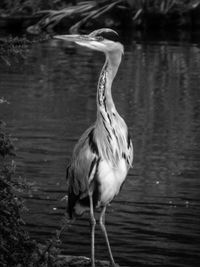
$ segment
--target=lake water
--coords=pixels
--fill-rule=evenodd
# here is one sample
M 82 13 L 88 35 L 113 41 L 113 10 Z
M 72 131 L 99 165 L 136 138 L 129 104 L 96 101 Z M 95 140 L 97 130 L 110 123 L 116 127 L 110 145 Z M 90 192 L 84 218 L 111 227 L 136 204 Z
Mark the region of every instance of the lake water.
M 141 43 L 129 40 L 125 47 L 125 54 L 117 76 L 113 85 L 113 97 L 119 112 L 128 124 L 135 148 L 134 168 L 130 172 L 122 191 L 107 210 L 106 222 L 114 257 L 121 266 L 137 267 L 141 266 L 194 267 L 200 266 L 200 92 L 200 45 L 188 43 L 147 42 Z M 17 172 L 35 185 L 34 190 L 25 196 L 26 204 L 29 209 L 25 216 L 27 227 L 32 236 L 42 241 L 51 238 L 59 227 L 65 211 L 65 203 L 61 200 L 66 193 L 65 182 L 65 170 L 74 145 L 81 134 L 96 118 L 96 86 L 100 70 L 104 61 L 102 54 L 72 45 L 68 45 L 55 41 L 33 44 L 27 50 L 24 58 L 17 56 L 11 56 L 6 60 L 0 60 L 0 98 L 4 97 L 9 103 L 0 104 L 0 119 L 4 120 L 17 148 Z M 61 236 L 63 253 L 90 256 L 90 241 L 88 215 L 76 221 L 72 227 Z M 96 230 L 96 258 L 108 260 L 106 247 L 99 228 Z

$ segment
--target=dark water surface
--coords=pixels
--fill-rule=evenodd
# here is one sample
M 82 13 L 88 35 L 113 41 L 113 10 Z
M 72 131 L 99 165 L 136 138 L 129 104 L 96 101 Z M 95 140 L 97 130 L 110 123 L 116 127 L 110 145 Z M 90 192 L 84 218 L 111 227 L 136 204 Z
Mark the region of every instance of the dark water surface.
M 200 48 L 193 44 L 144 43 L 140 44 L 129 43 L 125 48 L 125 54 L 113 87 L 113 96 L 118 110 L 128 124 L 133 140 L 135 150 L 134 167 L 131 171 L 121 193 L 108 209 L 106 219 L 113 252 L 117 262 L 124 266 L 152 266 L 195 267 L 200 266 L 200 104 Z M 0 71 L 0 97 L 3 97 L 11 103 L 0 104 L 0 119 L 6 121 L 10 132 L 15 140 L 17 151 L 17 159 L 18 173 L 27 177 L 28 181 L 34 182 L 35 190 L 25 197 L 29 210 L 25 217 L 28 228 L 33 236 L 43 241 L 51 237 L 59 227 L 65 208 L 65 203 L 60 200 L 65 194 L 65 169 L 75 143 L 83 131 L 96 119 L 96 85 L 99 73 L 104 60 L 101 54 L 83 48 L 79 48 L 72 45 L 65 47 L 55 41 L 45 43 L 32 45 L 27 53 L 25 59 L 10 58 L 10 66 L 1 60 Z M 88 216 L 84 216 L 62 235 L 63 251 L 68 254 L 90 256 L 90 244 Z M 107 253 L 101 232 L 97 228 L 96 241 L 96 254 L 99 259 L 107 259 Z

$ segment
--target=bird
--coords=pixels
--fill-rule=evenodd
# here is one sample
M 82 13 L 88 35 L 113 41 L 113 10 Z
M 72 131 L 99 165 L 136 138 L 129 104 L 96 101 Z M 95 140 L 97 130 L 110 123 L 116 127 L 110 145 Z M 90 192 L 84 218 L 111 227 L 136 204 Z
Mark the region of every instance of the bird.
M 63 35 L 59 35 L 53 36 L 57 39 L 75 43 L 93 50 L 103 52 L 105 56 L 105 62 L 99 76 L 97 87 L 96 101 L 97 107 L 96 120 L 81 136 L 74 148 L 70 162 L 67 168 L 68 200 L 67 211 L 71 219 L 76 218 L 82 215 L 88 210 L 90 215 L 91 245 L 91 267 L 95 267 L 95 230 L 96 224 L 95 211 L 100 209 L 99 223 L 105 239 L 111 264 L 112 267 L 118 266 L 115 262 L 112 253 L 105 224 L 105 216 L 106 208 L 120 191 L 130 168 L 132 167 L 133 157 L 133 146 L 127 126 L 124 120 L 118 113 L 114 103 L 111 90 L 113 81 L 117 73 L 124 52 L 124 48 L 120 41 L 120 38 L 117 32 L 108 28 L 96 29 L 88 35 L 75 34 Z

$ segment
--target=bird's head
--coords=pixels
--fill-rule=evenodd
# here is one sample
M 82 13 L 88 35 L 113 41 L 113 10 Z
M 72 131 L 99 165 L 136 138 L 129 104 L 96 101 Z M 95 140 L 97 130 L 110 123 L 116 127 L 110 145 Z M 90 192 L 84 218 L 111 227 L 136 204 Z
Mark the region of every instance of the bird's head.
M 110 52 L 119 52 L 123 53 L 123 46 L 119 41 L 119 36 L 117 32 L 111 29 L 105 28 L 101 29 L 99 29 L 94 31 L 88 35 L 80 35 L 76 34 L 68 35 L 58 35 L 54 36 L 54 38 L 63 40 L 68 41 L 74 42 L 79 45 L 87 47 L 91 49 L 103 52 L 106 54 Z

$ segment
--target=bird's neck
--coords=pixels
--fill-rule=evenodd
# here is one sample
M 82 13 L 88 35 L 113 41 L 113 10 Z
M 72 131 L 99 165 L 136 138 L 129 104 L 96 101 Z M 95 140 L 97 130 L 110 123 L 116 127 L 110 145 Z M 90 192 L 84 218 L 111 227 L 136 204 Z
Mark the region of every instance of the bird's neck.
M 111 86 L 112 88 L 112 83 L 115 77 L 121 61 L 122 54 L 120 53 L 113 52 L 108 54 L 107 53 L 105 62 L 100 75 L 97 90 L 97 114 L 101 116 L 107 116 L 111 114 L 115 114 L 116 110 L 112 97 Z

